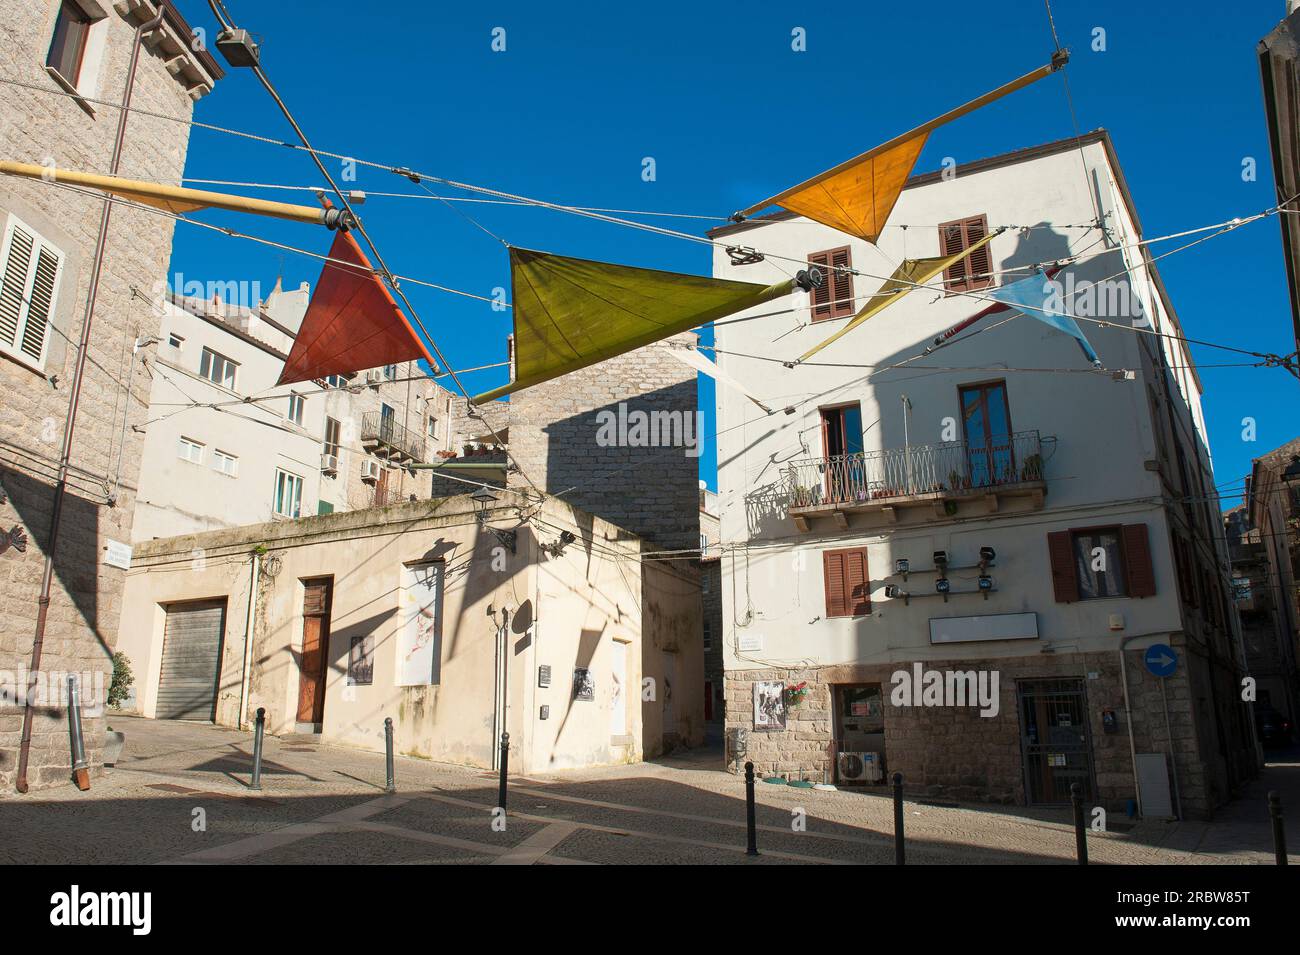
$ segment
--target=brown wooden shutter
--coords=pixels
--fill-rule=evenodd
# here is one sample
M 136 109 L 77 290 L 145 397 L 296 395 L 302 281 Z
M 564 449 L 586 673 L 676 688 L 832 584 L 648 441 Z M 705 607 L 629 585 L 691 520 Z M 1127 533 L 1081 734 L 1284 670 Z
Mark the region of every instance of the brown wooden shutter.
M 1122 525 L 1121 531 L 1128 595 L 1132 597 L 1146 597 L 1155 595 L 1156 589 L 1154 574 L 1149 546 L 1147 524 L 1142 524 Z
M 826 603 L 826 612 L 828 617 L 847 616 L 846 586 L 844 564 L 844 556 L 842 552 L 829 551 L 824 553 L 824 572 Z
M 865 550 L 845 552 L 844 559 L 846 590 L 846 598 L 849 616 L 862 616 L 870 613 L 870 598 L 869 577 L 867 565 L 867 555 Z
M 866 549 L 859 548 L 823 552 L 826 601 L 827 617 L 863 616 L 870 613 L 870 591 Z
M 946 257 L 957 254 L 965 248 L 965 233 L 964 224 L 959 221 L 940 225 L 940 255 Z M 944 271 L 945 287 L 953 292 L 965 290 L 968 276 L 967 265 L 969 260 L 961 260 Z
M 992 271 L 992 263 L 989 245 L 985 245 L 971 254 L 966 260 L 968 277 L 966 290 L 973 290 L 986 288 L 993 284 Z M 965 243 L 963 248 L 967 248 L 984 239 L 988 232 L 987 217 L 982 215 L 967 220 L 965 224 Z
M 810 265 L 820 267 L 825 274 L 825 280 L 819 288 L 815 288 L 811 293 L 812 303 L 812 321 L 824 320 L 833 317 L 832 305 L 834 280 L 831 274 L 829 253 L 822 252 L 808 255 L 808 261 Z
M 324 614 L 327 609 L 328 582 L 323 581 L 304 584 L 304 600 L 303 611 L 304 615 L 311 615 Z
M 850 315 L 855 312 L 853 293 L 853 275 L 847 270 L 851 267 L 850 250 L 845 247 L 829 253 L 832 270 L 831 283 L 833 287 L 832 314 L 837 317 Z
M 1073 534 L 1069 531 L 1060 531 L 1047 534 L 1047 540 L 1055 600 L 1059 602 L 1077 602 L 1080 598 L 1078 580 L 1074 560 Z

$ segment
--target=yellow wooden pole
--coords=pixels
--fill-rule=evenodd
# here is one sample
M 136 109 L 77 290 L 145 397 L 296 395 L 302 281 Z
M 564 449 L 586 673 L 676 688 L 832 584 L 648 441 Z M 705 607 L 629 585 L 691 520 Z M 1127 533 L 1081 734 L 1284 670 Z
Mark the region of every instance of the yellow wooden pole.
M 122 178 L 9 161 L 0 161 L 0 173 L 89 188 L 126 198 L 175 213 L 183 213 L 208 208 L 215 208 L 319 225 L 335 228 L 340 218 L 338 210 L 303 206 Z

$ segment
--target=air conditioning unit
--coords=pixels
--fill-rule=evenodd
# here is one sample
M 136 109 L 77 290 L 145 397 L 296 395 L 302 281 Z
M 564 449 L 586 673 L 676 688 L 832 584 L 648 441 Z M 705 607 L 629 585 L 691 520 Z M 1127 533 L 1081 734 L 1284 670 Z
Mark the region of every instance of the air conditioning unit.
M 322 453 L 321 458 L 321 471 L 326 474 L 331 475 L 337 474 L 339 465 L 338 456 L 334 454 Z
M 838 754 L 837 764 L 838 778 L 841 783 L 856 782 L 878 783 L 882 778 L 882 771 L 878 753 L 842 752 Z
M 380 468 L 379 462 L 371 458 L 367 458 L 362 461 L 361 477 L 363 481 L 370 482 L 375 482 L 379 480 Z
M 381 370 L 377 369 L 366 370 L 365 377 L 366 383 L 371 387 L 377 389 L 383 378 Z

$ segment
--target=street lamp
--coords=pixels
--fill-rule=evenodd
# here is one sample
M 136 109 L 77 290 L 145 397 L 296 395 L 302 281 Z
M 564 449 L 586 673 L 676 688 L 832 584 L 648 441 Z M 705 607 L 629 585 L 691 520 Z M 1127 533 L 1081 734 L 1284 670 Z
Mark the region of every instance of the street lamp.
M 494 535 L 501 545 L 508 549 L 512 554 L 516 553 L 517 543 L 516 531 L 511 530 L 503 530 L 488 526 L 489 508 L 498 501 L 498 497 L 486 486 L 481 486 L 470 496 L 476 507 L 476 518 L 480 530 L 486 529 Z

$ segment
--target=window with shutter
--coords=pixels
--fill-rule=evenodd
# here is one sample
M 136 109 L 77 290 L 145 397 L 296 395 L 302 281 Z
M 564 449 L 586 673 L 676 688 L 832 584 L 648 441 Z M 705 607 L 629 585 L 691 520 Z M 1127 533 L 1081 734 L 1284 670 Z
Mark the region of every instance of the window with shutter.
M 870 585 L 866 550 L 861 548 L 823 552 L 827 617 L 863 616 L 870 613 Z
M 1047 534 L 1049 556 L 1055 601 L 1060 602 L 1077 602 L 1080 596 L 1078 580 L 1074 563 L 1074 554 L 1073 535 L 1068 531 L 1060 531 Z
M 985 245 L 966 258 L 949 267 L 944 274 L 945 288 L 951 292 L 971 291 L 990 287 L 993 283 L 991 254 L 989 246 Z M 957 254 L 983 239 L 988 233 L 987 215 L 981 215 L 939 225 L 941 255 L 945 257 Z
M 1132 597 L 1146 597 L 1155 595 L 1156 589 L 1154 574 L 1149 546 L 1147 524 L 1135 524 L 1122 526 L 1122 534 L 1125 572 L 1127 577 L 1128 595 Z
M 808 263 L 821 269 L 825 279 L 820 287 L 812 291 L 812 318 L 814 322 L 853 315 L 855 311 L 854 303 L 852 267 L 849 247 L 835 249 L 810 254 L 807 258 Z
M 38 368 L 43 368 L 64 255 L 56 247 L 45 241 L 33 230 L 11 217 L 0 250 L 0 350 Z

